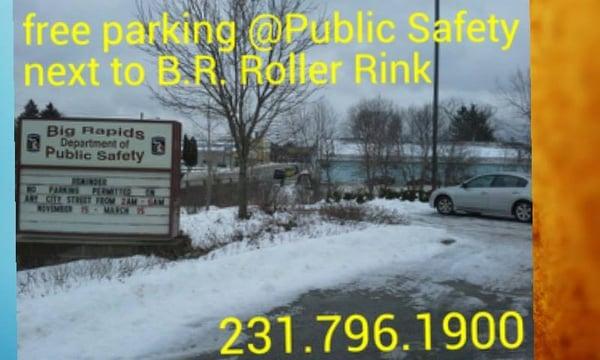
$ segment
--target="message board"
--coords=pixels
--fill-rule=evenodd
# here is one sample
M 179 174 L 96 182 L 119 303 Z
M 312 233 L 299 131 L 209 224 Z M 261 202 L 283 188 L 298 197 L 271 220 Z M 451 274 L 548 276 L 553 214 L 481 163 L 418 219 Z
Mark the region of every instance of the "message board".
M 70 235 L 68 239 L 106 239 L 165 240 L 175 237 L 178 232 L 178 207 L 180 148 L 180 123 L 161 121 L 62 119 L 58 120 L 21 120 L 20 133 L 18 175 L 18 231 L 21 235 L 36 235 L 34 239 L 45 235 Z M 21 236 L 21 239 L 32 239 L 32 236 Z

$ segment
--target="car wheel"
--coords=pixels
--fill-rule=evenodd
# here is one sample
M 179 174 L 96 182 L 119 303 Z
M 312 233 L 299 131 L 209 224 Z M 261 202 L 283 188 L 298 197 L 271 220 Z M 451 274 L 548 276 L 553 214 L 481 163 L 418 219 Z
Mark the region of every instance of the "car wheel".
M 443 215 L 449 215 L 453 213 L 454 211 L 454 206 L 452 200 L 447 196 L 440 196 L 436 199 L 435 206 L 436 208 L 439 213 Z
M 521 201 L 516 203 L 513 209 L 513 214 L 516 219 L 521 222 L 531 222 L 532 220 L 532 205 L 530 202 L 526 201 Z

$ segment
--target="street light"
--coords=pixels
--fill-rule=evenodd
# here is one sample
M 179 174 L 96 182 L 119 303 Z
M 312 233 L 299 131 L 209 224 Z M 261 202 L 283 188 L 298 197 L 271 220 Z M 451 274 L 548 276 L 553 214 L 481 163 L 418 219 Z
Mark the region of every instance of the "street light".
M 437 180 L 438 156 L 437 151 L 438 129 L 438 119 L 439 113 L 438 109 L 439 103 L 439 42 L 434 40 L 434 79 L 432 119 L 432 167 L 431 180 L 432 190 L 437 189 Z M 435 24 L 438 24 L 440 16 L 440 0 L 435 0 Z M 435 25 L 436 29 L 439 27 Z

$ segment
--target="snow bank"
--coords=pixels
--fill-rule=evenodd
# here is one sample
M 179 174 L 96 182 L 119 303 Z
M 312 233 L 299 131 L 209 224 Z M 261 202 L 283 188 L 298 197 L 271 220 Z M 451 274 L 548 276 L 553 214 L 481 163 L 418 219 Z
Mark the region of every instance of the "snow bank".
M 364 224 L 349 224 L 343 225 L 325 222 L 318 216 L 317 207 L 312 208 L 313 213 L 306 212 L 301 214 L 279 212 L 272 215 L 268 215 L 256 208 L 252 208 L 252 217 L 247 220 L 238 220 L 237 215 L 237 208 L 232 207 L 226 208 L 218 208 L 214 207 L 209 211 L 202 211 L 196 214 L 189 214 L 181 217 L 181 229 L 191 236 L 193 246 L 212 250 L 223 247 L 229 246 L 236 249 L 258 244 L 265 246 L 269 243 L 274 244 L 306 238 L 312 238 L 349 232 L 361 228 L 365 228 Z M 221 252 L 232 249 L 220 249 Z
M 393 200 L 377 198 L 367 203 L 367 206 L 377 206 L 404 214 L 408 215 L 427 214 L 434 212 L 427 202 L 416 201 L 409 201 Z
M 20 359 L 58 359 L 158 358 L 195 346 L 204 351 L 218 349 L 226 336 L 218 331 L 218 321 L 226 316 L 235 315 L 243 318 L 264 312 L 290 301 L 309 289 L 333 287 L 351 281 L 362 274 L 390 267 L 400 272 L 448 250 L 439 240 L 448 235 L 442 230 L 419 226 L 374 226 L 367 229 L 340 235 L 304 239 L 227 256 L 220 256 L 207 260 L 190 260 L 176 263 L 164 269 L 153 269 L 135 274 L 124 280 L 92 280 L 79 287 L 43 297 L 20 296 L 18 300 L 19 354 Z
M 264 217 L 259 213 L 248 220 L 242 221 L 238 221 L 236 208 L 232 207 L 226 208 L 221 208 L 211 207 L 209 211 L 201 211 L 196 214 L 185 214 L 181 217 L 180 224 L 181 229 L 192 237 L 192 245 L 203 248 L 210 248 L 219 245 L 218 240 L 231 236 L 237 232 L 247 233 L 252 231 L 262 224 Z

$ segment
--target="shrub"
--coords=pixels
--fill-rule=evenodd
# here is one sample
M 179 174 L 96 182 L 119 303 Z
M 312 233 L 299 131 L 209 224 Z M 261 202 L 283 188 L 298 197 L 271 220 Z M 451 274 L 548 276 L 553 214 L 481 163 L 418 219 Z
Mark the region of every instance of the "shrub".
M 61 289 L 75 288 L 85 283 L 90 280 L 109 280 L 116 279 L 121 280 L 129 277 L 136 273 L 150 270 L 156 268 L 162 268 L 167 266 L 171 263 L 163 258 L 153 257 L 134 256 L 130 257 L 114 259 L 105 258 L 103 259 L 81 260 L 63 264 L 28 270 L 19 271 L 17 274 L 17 292 L 19 295 L 38 296 L 44 296 L 55 292 Z
M 336 191 L 333 192 L 332 197 L 335 202 L 338 203 L 341 201 L 342 197 L 342 196 L 341 192 L 340 192 L 336 190 Z
M 389 200 L 398 199 L 400 199 L 402 196 L 402 192 L 398 191 L 395 191 L 391 189 L 387 191 L 386 196 L 385 198 Z
M 319 215 L 323 218 L 328 220 L 339 221 L 343 223 L 347 221 L 352 222 L 357 222 L 361 221 L 364 217 L 363 208 L 355 204 L 348 203 L 342 204 L 330 205 L 324 206 L 319 209 Z
M 432 191 L 426 191 L 422 190 L 420 191 L 419 192 L 419 200 L 422 202 L 429 202 L 429 199 L 431 195 Z
M 358 195 L 357 193 L 356 202 L 359 204 L 364 204 L 366 202 L 366 198 L 364 194 L 360 193 Z
M 378 193 L 379 198 L 382 198 L 390 200 L 399 198 L 399 195 L 400 193 L 392 189 L 387 187 L 384 187 L 379 190 L 379 195 Z
M 357 194 L 353 192 L 345 192 L 343 196 L 343 198 L 345 201 L 349 201 L 353 200 L 357 198 Z
M 374 206 L 370 208 L 364 221 L 377 224 L 396 225 L 406 225 L 410 223 L 407 218 L 396 210 L 391 210 L 378 206 Z
M 376 206 L 362 206 L 351 203 L 344 204 L 327 205 L 320 208 L 319 211 L 320 216 L 325 219 L 331 221 L 340 221 L 342 224 L 346 222 L 366 222 L 376 224 L 399 225 L 408 224 L 408 221 L 405 216 L 394 210 L 389 210 L 385 208 Z
M 417 192 L 414 190 L 404 190 L 402 193 L 401 197 L 403 201 L 415 201 L 417 197 Z
M 279 194 L 281 190 L 281 186 L 277 184 L 270 182 L 262 182 L 258 183 L 254 191 L 257 196 L 258 200 L 258 205 L 261 210 L 266 213 L 272 214 L 276 211 L 278 206 Z

